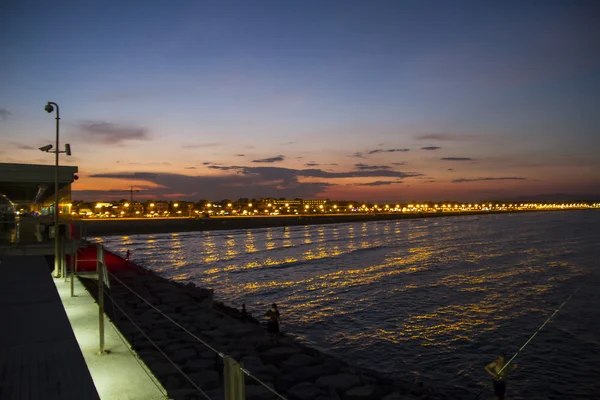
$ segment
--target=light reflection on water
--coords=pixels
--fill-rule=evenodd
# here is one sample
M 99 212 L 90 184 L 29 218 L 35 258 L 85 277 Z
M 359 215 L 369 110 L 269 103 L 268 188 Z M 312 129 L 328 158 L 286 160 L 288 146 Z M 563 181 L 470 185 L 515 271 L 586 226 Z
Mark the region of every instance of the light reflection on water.
M 600 361 L 600 296 L 593 286 L 598 284 L 598 239 L 600 235 L 600 213 L 592 211 L 496 215 L 296 227 L 101 238 L 105 245 L 123 255 L 130 248 L 133 260 L 173 279 L 192 281 L 202 286 L 214 288 L 219 299 L 238 307 L 245 302 L 248 310 L 260 316 L 273 301 L 280 305 L 284 328 L 310 343 L 349 361 L 394 374 L 410 374 L 429 381 L 450 393 L 477 393 L 490 383 L 482 367 L 500 352 L 514 353 L 572 291 L 585 282 L 589 282 L 536 338 L 518 359 L 520 365 L 509 386 L 512 399 L 568 398 L 600 391 L 600 375 L 595 367 Z

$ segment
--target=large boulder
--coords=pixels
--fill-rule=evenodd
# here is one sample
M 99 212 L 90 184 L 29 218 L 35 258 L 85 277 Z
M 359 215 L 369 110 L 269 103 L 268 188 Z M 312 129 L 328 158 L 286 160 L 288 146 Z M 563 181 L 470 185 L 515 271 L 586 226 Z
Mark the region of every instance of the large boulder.
M 290 400 L 313 400 L 322 394 L 322 391 L 313 384 L 308 382 L 302 382 L 291 387 L 287 392 L 287 394 Z
M 356 386 L 360 385 L 360 380 L 359 376 L 343 373 L 335 375 L 323 376 L 317 379 L 316 384 L 319 388 L 327 389 L 331 388 L 339 392 L 345 392 Z
M 358 386 L 346 391 L 343 397 L 344 400 L 369 400 L 377 398 L 381 395 L 380 391 L 378 387 L 374 385 L 367 385 L 365 386 Z
M 184 368 L 185 371 L 194 372 L 209 370 L 214 370 L 216 366 L 215 358 L 211 359 L 195 358 L 196 359 L 191 359 L 186 362 Z
M 196 384 L 202 388 L 207 389 L 214 389 L 219 388 L 221 384 L 219 375 L 216 371 L 210 370 L 205 371 L 192 373 L 188 375 Z
M 321 364 L 321 365 L 301 367 L 297 369 L 290 372 L 290 374 L 296 381 L 300 382 L 309 381 L 313 381 L 322 376 L 328 375 L 334 372 L 329 365 Z
M 273 392 L 261 385 L 246 385 L 245 390 L 246 400 L 267 400 L 279 398 Z
M 298 349 L 291 347 L 273 347 L 264 352 L 260 353 L 260 357 L 262 361 L 266 364 L 273 364 L 278 365 L 283 361 L 288 359 L 295 354 L 299 353 Z
M 281 363 L 281 369 L 285 372 L 293 370 L 298 368 L 307 366 L 316 363 L 316 359 L 306 354 L 301 353 L 299 354 L 295 354 L 286 360 Z

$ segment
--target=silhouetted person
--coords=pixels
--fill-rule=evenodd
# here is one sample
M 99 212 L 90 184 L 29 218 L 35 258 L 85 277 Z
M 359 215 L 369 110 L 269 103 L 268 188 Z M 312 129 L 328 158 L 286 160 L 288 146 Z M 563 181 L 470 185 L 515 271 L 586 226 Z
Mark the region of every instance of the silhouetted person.
M 242 304 L 241 317 L 241 319 L 244 323 L 247 320 L 248 316 L 247 310 L 246 309 L 245 304 Z
M 280 314 L 277 308 L 277 304 L 273 303 L 270 309 L 265 313 L 265 317 L 267 320 L 267 332 L 269 333 L 271 342 L 273 344 L 279 344 L 279 332 Z
M 128 249 L 126 253 L 126 255 L 125 260 L 128 261 L 129 261 L 130 255 L 130 250 Z
M 510 372 L 517 368 L 517 364 L 513 364 L 505 368 L 504 367 L 506 364 L 506 358 L 504 354 L 501 354 L 496 360 L 485 367 L 485 369 L 488 373 L 494 377 L 493 388 L 498 400 L 504 400 L 504 397 L 506 389 L 506 384 L 505 379 L 509 372 Z

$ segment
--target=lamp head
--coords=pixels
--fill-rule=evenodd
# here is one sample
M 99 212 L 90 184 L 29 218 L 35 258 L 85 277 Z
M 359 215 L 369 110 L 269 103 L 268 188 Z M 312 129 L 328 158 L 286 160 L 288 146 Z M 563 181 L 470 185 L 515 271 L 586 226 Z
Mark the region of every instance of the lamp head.
M 65 152 L 67 156 L 71 156 L 71 149 L 70 144 L 65 144 Z
M 47 152 L 51 150 L 53 146 L 50 144 L 43 146 L 38 149 L 42 151 L 44 152 Z
M 54 107 L 50 104 L 47 104 L 44 109 L 45 109 L 46 112 L 50 113 L 54 111 Z

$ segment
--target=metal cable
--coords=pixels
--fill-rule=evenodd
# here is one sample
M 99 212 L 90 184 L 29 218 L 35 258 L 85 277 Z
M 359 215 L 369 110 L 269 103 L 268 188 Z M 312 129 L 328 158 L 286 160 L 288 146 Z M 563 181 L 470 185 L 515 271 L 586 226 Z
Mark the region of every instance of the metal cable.
M 123 314 L 140 332 L 169 362 L 196 388 L 201 394 L 209 400 L 211 400 L 209 396 L 195 383 L 193 381 L 189 376 L 178 367 L 176 363 L 169 358 L 160 348 L 160 347 L 153 342 L 143 331 L 127 314 L 114 300 L 111 296 L 106 293 L 105 294 L 115 307 L 116 306 Z
M 224 358 L 225 354 L 218 351 L 184 327 L 175 321 L 141 296 L 110 272 L 108 274 L 119 283 L 159 313 L 167 319 L 204 345 L 216 353 L 222 358 Z M 288 400 L 266 384 L 256 377 L 249 371 L 241 366 L 240 368 L 245 374 L 253 379 L 283 400 Z
M 152 375 L 148 368 L 142 361 L 139 356 L 136 354 L 127 341 L 119 331 L 114 324 L 110 324 L 115 332 L 119 338 L 123 343 L 128 350 L 129 350 L 133 357 L 157 388 L 163 395 L 168 400 L 168 394 L 160 384 L 157 379 L 157 378 Z M 105 293 L 107 297 L 111 300 L 111 304 L 115 303 L 110 296 Z
M 159 313 L 171 322 L 183 330 L 191 336 L 219 355 L 221 358 L 225 357 L 223 353 L 218 351 L 184 327 L 165 314 L 157 308 L 152 304 L 142 297 L 132 289 L 110 272 L 107 273 L 111 276 L 119 283 L 126 288 L 140 299 L 150 306 Z
M 538 329 L 513 356 L 503 367 L 496 375 L 500 375 L 504 370 L 517 356 L 531 341 L 543 328 L 562 308 L 571 298 L 574 295 L 580 290 L 580 286 L 568 297 L 540 327 Z

